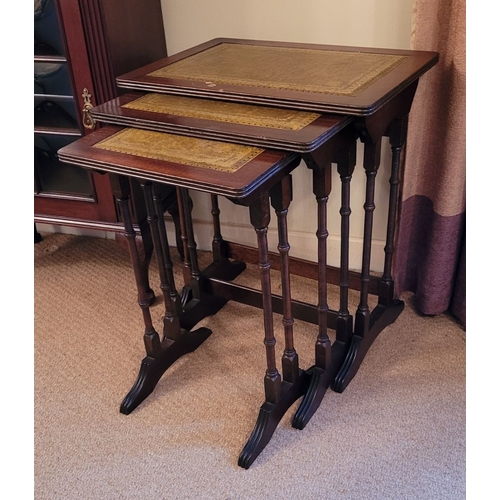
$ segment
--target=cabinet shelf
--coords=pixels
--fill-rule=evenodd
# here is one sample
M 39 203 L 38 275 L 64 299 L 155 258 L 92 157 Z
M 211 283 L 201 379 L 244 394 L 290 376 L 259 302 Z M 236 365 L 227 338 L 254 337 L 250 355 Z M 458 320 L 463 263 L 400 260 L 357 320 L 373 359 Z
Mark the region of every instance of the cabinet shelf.
M 67 63 L 67 61 L 66 57 L 59 55 L 35 55 L 34 58 L 34 62 L 37 63 L 52 63 L 63 64 Z
M 50 101 L 45 101 L 35 108 L 34 117 L 34 128 L 36 133 L 58 133 L 66 135 L 81 135 L 77 121 L 60 107 L 57 103 Z
M 76 128 L 53 127 L 45 126 L 39 125 L 41 126 L 35 126 L 34 131 L 35 134 L 52 135 L 57 135 L 72 136 L 76 138 L 81 136 L 81 132 Z

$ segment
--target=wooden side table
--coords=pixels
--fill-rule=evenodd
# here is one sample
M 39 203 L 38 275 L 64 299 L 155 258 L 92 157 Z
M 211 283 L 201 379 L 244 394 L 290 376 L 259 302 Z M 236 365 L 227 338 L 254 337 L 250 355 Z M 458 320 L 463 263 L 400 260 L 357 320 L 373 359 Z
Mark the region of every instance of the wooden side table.
M 355 129 L 364 145 L 363 165 L 366 175 L 365 211 L 360 299 L 354 322 L 347 309 L 348 276 L 349 186 L 355 162 L 352 148 L 341 154 L 345 166 L 337 165 L 342 184 L 341 268 L 339 281 L 341 296 L 335 337 L 351 344 L 340 369 L 336 372 L 331 385 L 335 391 L 342 392 L 355 375 L 370 346 L 381 331 L 396 319 L 404 307 L 403 303 L 395 298 L 392 271 L 401 163 L 401 153 L 406 138 L 407 120 L 419 78 L 438 62 L 439 54 L 435 52 L 366 48 L 218 38 L 118 77 L 117 84 L 122 88 L 179 96 L 205 98 L 217 101 L 256 104 L 310 112 L 333 113 L 353 117 Z M 313 169 L 315 195 L 318 202 L 318 238 L 319 326 L 316 379 L 298 411 L 294 425 L 303 427 L 311 415 L 307 401 L 317 401 L 330 372 L 323 367 L 330 366 L 326 325 L 329 308 L 326 299 L 326 209 L 330 187 L 330 164 L 334 156 L 327 143 L 316 143 L 309 149 L 301 151 L 308 167 Z M 389 210 L 383 275 L 378 284 L 378 305 L 372 312 L 367 305 L 370 288 L 370 263 L 376 174 L 379 169 L 381 140 L 384 135 L 389 135 L 392 151 Z M 175 133 L 186 133 L 180 119 L 163 119 Z M 199 122 L 191 123 L 190 135 L 213 129 Z M 220 138 L 241 141 L 241 137 L 230 136 L 219 126 Z M 284 149 L 298 151 L 288 143 Z M 255 137 L 244 136 L 254 144 Z
M 150 312 L 147 291 L 142 285 L 137 265 L 134 265 L 145 327 L 144 338 L 146 353 L 136 382 L 122 404 L 121 412 L 129 413 L 149 395 L 164 372 L 175 360 L 200 346 L 212 333 L 208 328 L 201 328 L 191 331 L 182 327 L 184 318 L 191 316 L 190 303 L 183 306 L 174 281 L 168 241 L 164 224 L 159 222 L 163 213 L 157 185 L 164 183 L 177 187 L 187 233 L 191 267 L 191 284 L 194 304 L 202 302 L 207 314 L 215 314 L 227 301 L 224 297 L 203 293 L 210 290 L 210 283 L 199 270 L 188 207 L 187 188 L 225 196 L 232 201 L 249 207 L 250 220 L 256 231 L 260 260 L 261 288 L 267 367 L 264 380 L 265 402 L 261 408 L 256 426 L 241 454 L 239 464 L 247 469 L 269 441 L 278 423 L 291 405 L 306 392 L 309 378 L 305 371 L 299 368 L 298 356 L 294 348 L 291 311 L 290 278 L 287 268 L 288 251 L 286 213 L 291 200 L 291 172 L 299 163 L 300 157 L 296 154 L 129 128 L 107 126 L 58 151 L 61 160 L 81 167 L 111 174 L 114 193 L 122 211 L 131 255 L 136 255 L 135 233 L 130 212 L 129 178 L 139 178 L 147 202 L 148 216 L 155 247 L 164 299 L 165 312 L 162 335 L 155 330 Z M 283 358 L 283 378 L 277 369 L 272 314 L 273 314 L 267 239 L 267 230 L 270 219 L 270 197 L 273 206 L 279 214 L 283 264 L 282 274 L 286 349 Z
M 91 110 L 94 119 L 111 124 L 88 142 L 82 141 L 59 152 L 64 161 L 121 175 L 141 178 L 144 191 L 150 200 L 150 220 L 156 229 L 155 248 L 165 263 L 161 285 L 173 296 L 165 305 L 169 320 L 164 328 L 165 338 L 161 341 L 151 325 L 146 302 L 141 300 L 146 326 L 146 356 L 136 383 L 122 405 L 122 413 L 129 413 L 150 393 L 165 370 L 177 357 L 197 347 L 209 333 L 189 331 L 201 317 L 215 313 L 228 299 L 263 307 L 268 368 L 265 381 L 266 402 L 261 408 L 255 428 L 240 457 L 239 464 L 247 468 L 269 440 L 279 420 L 293 401 L 305 395 L 293 419 L 293 426 L 302 430 L 316 411 L 328 387 L 342 393 L 356 373 L 371 344 L 385 327 L 395 321 L 405 305 L 394 297 L 392 270 L 402 149 L 406 136 L 407 118 L 420 76 L 437 63 L 438 53 L 338 47 L 228 39 L 216 39 L 118 78 L 117 85 L 143 93 L 128 94 Z M 318 238 L 318 307 L 290 300 L 289 267 L 286 216 L 292 191 L 287 175 L 302 159 L 313 172 L 313 193 L 317 200 Z M 242 168 L 236 176 L 192 169 L 196 156 L 189 155 L 182 169 L 171 156 L 172 143 L 154 148 L 158 157 L 152 157 L 147 148 L 139 154 L 132 136 L 154 133 L 171 137 L 189 151 L 183 141 L 214 139 L 225 141 L 226 147 L 279 148 L 282 154 L 268 149 L 264 152 L 279 163 L 266 163 L 267 172 Z M 259 264 L 262 274 L 262 292 L 246 289 L 230 282 L 244 267 L 244 263 L 229 262 L 218 223 L 218 194 L 250 207 L 251 221 L 258 234 Z M 384 271 L 377 283 L 378 305 L 370 312 L 367 298 L 371 290 L 370 261 L 376 176 L 380 161 L 380 146 L 383 135 L 389 136 L 393 154 Z M 355 143 L 359 137 L 364 144 L 363 166 L 366 173 L 365 213 L 360 298 L 355 316 L 348 311 L 350 184 L 355 162 Z M 155 181 L 176 185 L 185 243 L 185 289 L 189 294 L 172 292 L 166 237 L 154 209 L 154 193 L 150 196 Z M 327 211 L 331 185 L 331 163 L 336 163 L 341 182 L 341 263 L 339 273 L 340 301 L 338 310 L 330 309 L 327 299 Z M 187 193 L 188 186 L 211 193 L 214 218 L 214 263 L 202 272 L 198 267 Z M 293 347 L 291 322 L 294 317 L 318 324 L 315 365 L 305 371 L 299 370 Z M 278 217 L 279 248 L 283 281 L 283 297 L 271 296 L 268 273 L 269 259 L 266 237 L 269 209 L 268 192 Z M 278 373 L 274 359 L 274 341 L 269 317 L 273 310 L 284 315 L 286 347 L 283 359 L 283 381 Z M 127 193 L 115 176 L 115 194 L 125 208 Z M 120 150 L 99 147 L 119 134 Z M 232 156 L 220 145 L 215 154 L 222 164 Z M 336 329 L 336 340 L 329 339 L 327 328 Z M 118 133 L 114 125 L 131 126 Z M 163 355 L 163 342 L 173 346 Z M 227 182 L 240 178 L 239 187 Z M 175 325 L 173 337 L 166 327 Z M 132 247 L 133 231 L 127 229 Z

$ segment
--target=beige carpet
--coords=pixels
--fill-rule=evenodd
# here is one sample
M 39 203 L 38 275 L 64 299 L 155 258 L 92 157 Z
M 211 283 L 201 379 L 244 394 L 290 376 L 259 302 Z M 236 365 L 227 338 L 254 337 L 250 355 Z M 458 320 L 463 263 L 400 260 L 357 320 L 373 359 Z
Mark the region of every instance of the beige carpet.
M 245 500 L 250 499 L 457 500 L 465 498 L 465 331 L 451 317 L 421 317 L 412 308 L 410 295 L 403 297 L 408 305 L 395 324 L 381 332 L 356 377 L 342 395 L 329 390 L 317 412 L 302 432 L 291 427 L 292 408 L 285 416 L 269 444 L 248 471 L 237 466 L 237 458 L 252 429 L 262 400 L 265 360 L 260 310 L 230 301 L 218 314 L 200 323 L 214 331 L 211 337 L 195 352 L 178 361 L 162 378 L 153 394 L 128 417 L 119 413 L 119 404 L 132 385 L 144 354 L 142 318 L 127 253 L 112 240 L 45 233 L 43 242 L 35 246 L 35 498 L 40 500 L 183 499 Z M 312 364 L 315 326 L 295 321 L 296 346 L 304 369 Z M 315 299 L 316 286 L 303 278 L 293 281 L 295 297 Z M 162 312 L 162 302 L 153 261 L 152 282 L 159 299 L 152 310 L 158 328 Z M 277 353 L 283 350 L 281 321 L 276 315 Z M 252 283 L 258 275 L 251 268 L 238 281 Z M 330 287 L 329 307 L 337 308 L 335 287 Z M 356 297 L 352 297 L 351 311 L 355 311 Z

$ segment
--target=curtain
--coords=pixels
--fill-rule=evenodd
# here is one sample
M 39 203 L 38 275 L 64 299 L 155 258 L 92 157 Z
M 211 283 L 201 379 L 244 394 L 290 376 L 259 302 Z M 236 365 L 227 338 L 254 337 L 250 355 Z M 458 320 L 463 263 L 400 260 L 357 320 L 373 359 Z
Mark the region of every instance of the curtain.
M 403 180 L 398 237 L 394 271 L 396 292 L 410 291 L 414 293 L 416 306 L 424 314 L 437 315 L 450 310 L 465 326 L 465 93 L 465 58 L 465 0 L 415 0 L 413 15 L 412 36 L 412 49 L 417 50 L 429 50 L 440 52 L 440 62 L 421 78 L 410 114 Z

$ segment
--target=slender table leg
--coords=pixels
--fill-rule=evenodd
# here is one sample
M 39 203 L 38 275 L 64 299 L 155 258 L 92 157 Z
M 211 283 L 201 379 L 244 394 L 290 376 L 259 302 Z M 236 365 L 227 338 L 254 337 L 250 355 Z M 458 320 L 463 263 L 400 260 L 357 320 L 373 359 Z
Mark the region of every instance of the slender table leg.
M 140 260 L 139 254 L 136 242 L 136 233 L 134 229 L 129 205 L 130 195 L 130 186 L 127 178 L 116 175 L 110 175 L 113 193 L 122 212 L 124 222 L 125 234 L 129 247 L 138 293 L 139 305 L 141 309 L 145 326 L 144 340 L 147 355 L 153 357 L 157 355 L 161 350 L 161 346 L 159 336 L 154 328 L 150 312 L 150 301 L 149 290 L 145 285 L 141 271 Z
M 336 327 L 336 340 L 334 346 L 332 346 L 332 359 L 337 355 L 335 359 L 344 359 L 353 336 L 353 318 L 348 309 L 349 289 L 349 244 L 350 222 L 351 209 L 350 204 L 350 188 L 352 176 L 356 162 L 356 144 L 354 141 L 347 150 L 340 152 L 337 162 L 337 170 L 340 176 L 341 182 L 341 206 L 340 210 L 341 220 L 341 241 L 340 264 L 340 278 L 339 283 L 340 295 L 338 317 Z
M 394 304 L 394 282 L 392 274 L 392 263 L 395 246 L 396 218 L 397 218 L 398 200 L 400 185 L 401 153 L 406 140 L 408 120 L 408 115 L 402 119 L 397 119 L 392 122 L 389 128 L 389 140 L 391 145 L 392 155 L 392 164 L 391 168 L 389 208 L 386 238 L 384 267 L 383 274 L 379 282 L 379 288 L 378 292 L 379 304 L 389 306 Z
M 354 336 L 352 338 L 344 363 L 336 375 L 332 387 L 337 392 L 343 392 L 349 383 L 353 379 L 370 347 L 380 332 L 395 320 L 405 305 L 400 301 L 394 302 L 388 307 L 383 303 L 387 297 L 388 289 L 382 289 L 382 301 L 371 313 L 368 304 L 368 290 L 370 278 L 370 263 L 374 205 L 375 181 L 376 175 L 380 161 L 380 139 L 374 143 L 368 140 L 365 144 L 364 164 L 367 180 L 366 185 L 364 234 L 363 239 L 363 250 L 360 301 L 356 312 Z M 393 158 L 393 162 L 400 164 L 397 153 Z M 400 169 L 393 164 L 393 171 Z M 391 229 L 394 222 L 390 221 Z M 389 204 L 396 203 L 394 199 Z
M 283 291 L 283 300 L 288 304 L 284 307 L 286 312 L 283 322 L 285 327 L 286 345 L 283 363 L 286 376 L 283 382 L 276 365 L 275 344 L 270 275 L 270 266 L 268 254 L 267 232 L 270 219 L 269 193 L 262 193 L 257 201 L 250 206 L 250 218 L 257 234 L 259 254 L 259 267 L 261 279 L 262 298 L 265 336 L 264 342 L 266 351 L 267 367 L 264 380 L 265 396 L 265 401 L 260 410 L 256 424 L 239 457 L 238 465 L 247 469 L 253 462 L 270 440 L 278 424 L 291 405 L 304 394 L 309 379 L 304 372 L 298 369 L 298 358 L 294 349 L 292 331 L 293 320 L 290 307 L 290 284 L 287 264 L 284 274 L 282 271 L 282 281 L 285 285 Z M 288 202 L 289 179 L 280 185 L 280 191 L 275 193 L 274 202 L 279 206 L 280 218 L 280 245 L 283 262 L 287 263 L 288 243 L 286 229 L 286 215 Z
M 364 165 L 366 176 L 366 188 L 364 209 L 365 213 L 363 243 L 360 301 L 356 312 L 355 327 L 355 334 L 360 337 L 364 337 L 368 333 L 369 327 L 370 311 L 368 303 L 368 290 L 370 279 L 370 269 L 373 223 L 373 216 L 375 208 L 374 200 L 376 175 L 380 164 L 380 154 L 381 142 L 379 140 L 374 144 L 370 142 L 365 143 Z
M 213 258 L 214 262 L 220 263 L 226 255 L 226 251 L 224 247 L 224 241 L 222 237 L 221 231 L 220 220 L 220 211 L 218 203 L 218 199 L 217 195 L 211 194 L 211 203 L 212 207 L 211 211 L 213 219 L 214 235 L 212 244 L 213 254 Z
M 146 290 L 149 305 L 153 305 L 156 299 L 154 291 L 151 288 L 149 282 L 149 268 L 151 259 L 153 252 L 153 246 L 152 239 L 149 228 L 143 228 L 140 233 L 136 233 L 134 240 L 137 251 L 133 260 L 139 271 L 138 279 L 142 282 L 141 287 Z M 118 244 L 128 250 L 130 249 L 127 235 L 121 231 L 117 231 L 115 234 L 115 238 Z
M 220 212 L 217 195 L 211 194 L 211 211 L 213 219 L 214 236 L 212 243 L 213 263 L 203 270 L 203 274 L 208 277 L 219 279 L 226 281 L 232 281 L 246 269 L 246 264 L 241 261 L 229 261 L 228 254 L 227 244 L 224 240 L 221 233 L 220 218 Z
M 335 377 L 332 387 L 336 392 L 342 392 L 355 374 L 369 346 L 362 352 L 361 345 L 366 346 L 366 340 L 370 325 L 370 311 L 368 303 L 368 290 L 370 279 L 370 267 L 373 221 L 375 185 L 376 176 L 380 162 L 381 141 L 372 142 L 367 140 L 364 146 L 364 167 L 366 175 L 366 187 L 364 208 L 365 214 L 364 224 L 363 245 L 360 298 L 355 319 L 355 334 L 352 339 L 345 361 Z
M 166 208 L 168 212 L 172 218 L 174 223 L 175 234 L 176 246 L 178 252 L 181 259 L 184 260 L 184 245 L 182 239 L 180 224 L 180 216 L 178 207 L 177 196 L 177 192 L 176 190 L 175 202 Z
M 165 280 L 168 286 L 162 291 L 169 294 L 171 303 L 177 317 L 180 317 L 182 313 L 182 305 L 181 298 L 176 288 L 173 270 L 173 263 L 171 259 L 170 248 L 165 225 L 162 218 L 162 223 L 157 223 L 159 232 L 158 239 L 161 245 L 162 263 L 165 270 Z M 162 202 L 162 198 L 158 190 L 158 184 L 152 184 L 152 191 L 154 207 L 149 208 L 151 212 L 155 211 L 158 214 L 162 214 L 163 209 Z M 175 223 L 176 231 L 180 222 L 179 218 Z M 150 190 L 149 184 L 143 188 Z M 158 220 L 159 215 L 155 217 Z
M 183 272 L 184 286 L 181 293 L 181 301 L 183 306 L 192 298 L 191 280 L 191 265 L 190 254 L 188 248 L 187 237 L 186 218 L 184 209 L 184 205 L 182 197 L 182 188 L 176 186 L 176 192 L 178 207 L 179 218 L 180 238 L 182 242 L 183 250 L 183 266 L 182 270 Z M 190 213 L 190 208 L 188 205 L 188 210 Z
M 225 298 L 209 293 L 210 286 L 206 277 L 200 271 L 196 249 L 197 245 L 194 236 L 194 232 L 190 206 L 189 205 L 189 191 L 185 188 L 178 188 L 180 213 L 182 222 L 181 228 L 185 236 L 185 244 L 186 254 L 189 259 L 190 278 L 189 283 L 184 289 L 189 289 L 189 293 L 183 295 L 189 299 L 183 305 L 183 313 L 180 319 L 182 328 L 189 330 L 205 317 L 213 315 L 219 311 L 227 302 Z
M 289 175 L 283 179 L 279 185 L 271 189 L 271 202 L 277 216 L 278 222 L 278 249 L 280 256 L 283 305 L 283 317 L 282 321 L 284 326 L 285 342 L 285 348 L 282 358 L 282 362 L 283 380 L 292 383 L 296 381 L 300 375 L 298 355 L 294 347 L 293 332 L 293 328 L 294 320 L 292 314 L 291 289 L 290 277 L 289 254 L 290 246 L 288 240 L 287 217 L 288 209 L 292 199 L 292 177 Z
M 340 296 L 338 316 L 336 328 L 336 340 L 347 344 L 351 340 L 353 333 L 353 318 L 348 309 L 349 287 L 349 246 L 350 224 L 351 207 L 350 206 L 350 189 L 352 176 L 356 162 L 355 153 L 356 144 L 354 144 L 349 156 L 342 161 L 337 162 L 337 168 L 341 182 L 341 206 L 340 210 L 341 220 L 341 240 L 340 263 L 340 278 L 339 282 Z
M 143 314 L 146 328 L 144 338 L 147 356 L 143 359 L 137 379 L 133 386 L 121 404 L 120 413 L 129 414 L 152 392 L 162 375 L 177 359 L 186 354 L 193 351 L 211 335 L 212 331 L 204 327 L 192 332 L 181 329 L 178 313 L 178 308 L 172 299 L 173 291 L 171 287 L 173 281 L 172 270 L 168 268 L 167 263 L 170 259 L 168 252 L 168 242 L 165 238 L 166 232 L 162 230 L 152 193 L 151 182 L 146 181 L 141 184 L 145 195 L 147 214 L 157 258 L 165 307 L 165 313 L 163 321 L 163 336 L 161 340 L 154 328 L 147 299 L 144 295 L 141 280 L 137 278 L 138 268 L 134 266 Z M 123 214 L 124 222 L 130 245 L 130 249 L 132 256 L 136 254 L 135 236 L 130 215 L 128 194 L 121 187 L 124 183 L 118 182 L 124 178 L 118 178 L 117 187 L 114 191 Z
M 333 158 L 328 155 L 319 155 L 315 158 L 309 157 L 304 158 L 313 172 L 313 191 L 316 197 L 318 205 L 318 317 L 319 332 L 316 342 L 316 364 L 306 372 L 311 377 L 308 389 L 294 417 L 292 424 L 295 428 L 303 429 L 314 414 L 321 402 L 336 373 L 344 360 L 352 335 L 352 317 L 349 313 L 347 306 L 348 294 L 348 272 L 349 226 L 350 204 L 349 206 L 350 180 L 356 161 L 356 141 L 357 135 L 351 131 L 347 131 L 342 138 L 342 147 L 338 146 L 333 154 Z M 331 346 L 327 332 L 326 316 L 330 312 L 327 301 L 327 281 L 326 277 L 327 267 L 327 207 L 328 199 L 331 189 L 331 160 L 336 164 L 342 180 L 342 203 L 340 211 L 342 216 L 341 237 L 341 301 L 336 323 L 336 338 Z
M 328 235 L 327 224 L 327 209 L 328 197 L 331 190 L 331 162 L 322 167 L 313 167 L 313 191 L 317 199 L 318 215 L 318 228 L 317 232 L 318 244 L 318 325 L 319 331 L 315 346 L 315 365 L 307 371 L 311 379 L 306 393 L 293 419 L 292 426 L 302 430 L 318 408 L 331 381 L 333 374 L 333 366 L 331 360 L 331 343 L 327 331 L 327 314 L 329 310 L 327 300 L 327 281 L 326 277 L 327 267 L 327 239 Z
M 181 334 L 181 329 L 179 321 L 179 306 L 175 304 L 181 302 L 177 299 L 178 295 L 175 286 L 172 269 L 172 265 L 166 232 L 164 222 L 160 223 L 158 213 L 158 200 L 155 200 L 153 194 L 153 184 L 149 181 L 140 182 L 144 193 L 149 224 L 150 224 L 160 277 L 160 289 L 162 290 L 165 310 L 163 336 L 175 341 L 180 340 Z
M 189 194 L 187 188 L 179 188 L 178 192 L 180 193 L 180 201 L 182 205 L 184 223 L 183 227 L 185 235 L 187 254 L 190 265 L 190 285 L 192 292 L 194 298 L 199 300 L 201 295 L 200 288 L 200 281 L 201 273 L 199 267 L 197 254 L 196 250 L 197 246 L 194 236 L 194 232 L 192 223 L 191 210 L 189 202 Z

